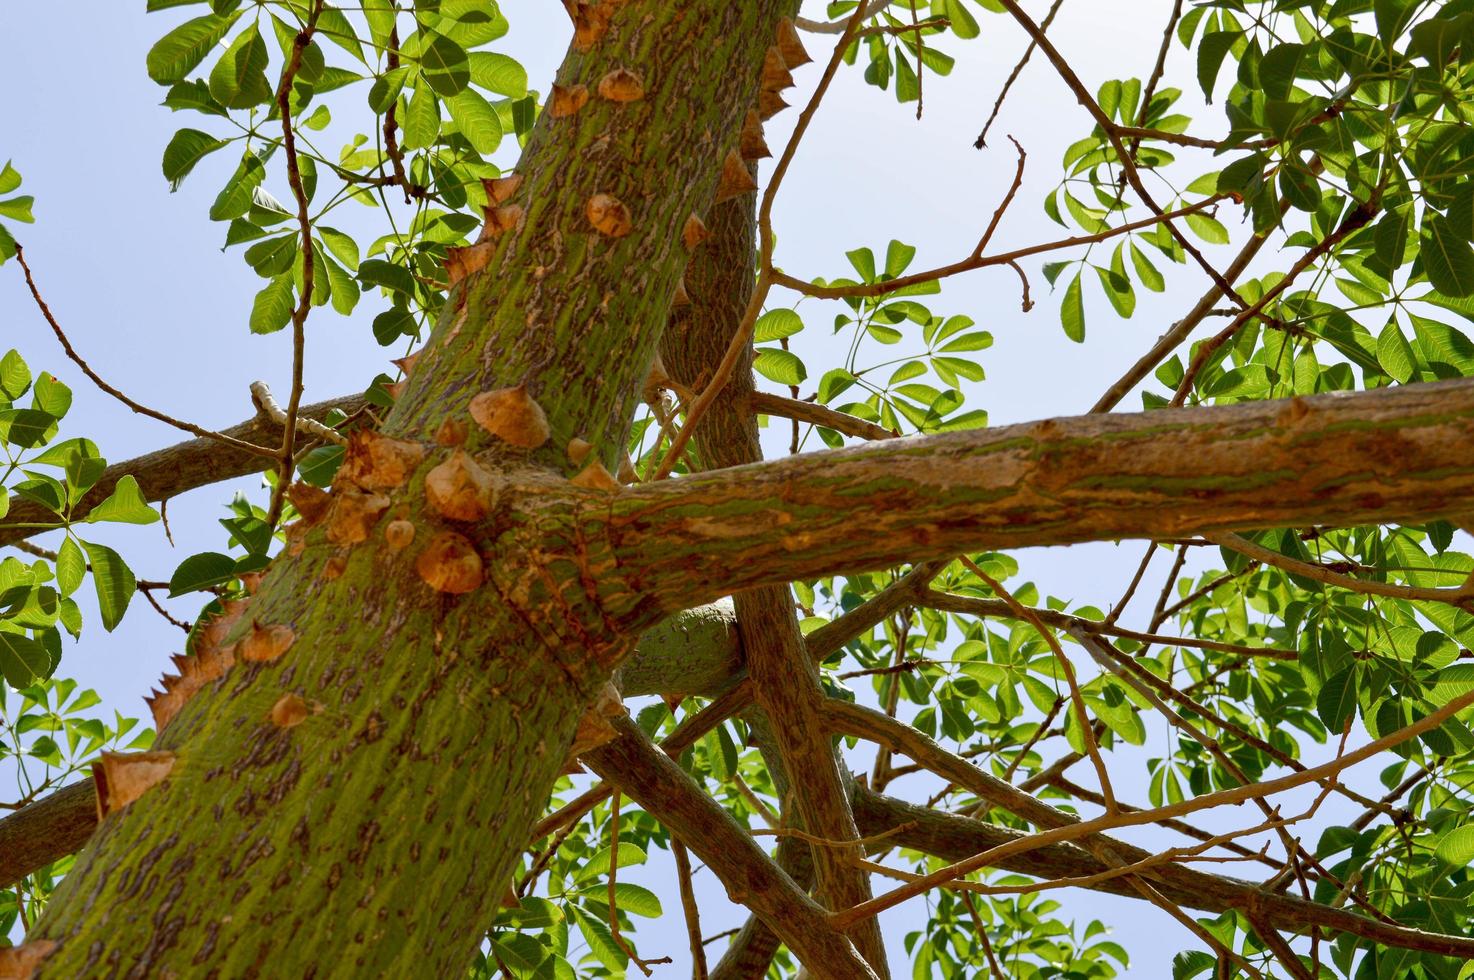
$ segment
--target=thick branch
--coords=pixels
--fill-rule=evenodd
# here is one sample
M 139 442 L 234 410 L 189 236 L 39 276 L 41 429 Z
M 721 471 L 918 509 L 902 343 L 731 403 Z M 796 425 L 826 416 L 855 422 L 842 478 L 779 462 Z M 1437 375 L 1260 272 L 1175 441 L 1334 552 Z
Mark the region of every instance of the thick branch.
M 97 826 L 96 797 L 92 779 L 87 778 L 67 786 L 0 819 L 0 888 L 8 888 L 27 875 L 80 849 Z
M 1255 527 L 1416 522 L 1474 508 L 1474 379 L 1208 408 L 1060 419 L 994 429 L 903 439 L 800 456 L 641 486 L 614 498 L 610 526 L 622 563 L 634 582 L 669 608 L 684 608 L 739 589 L 987 548 L 998 549 L 1133 537 L 1161 538 Z
M 137 479 L 146 501 L 159 502 L 200 487 L 262 471 L 269 463 L 261 456 L 205 438 L 199 438 L 108 466 L 97 483 L 73 509 L 74 518 L 80 519 L 109 495 L 123 476 L 132 475 Z M 27 525 L 57 522 L 56 516 L 38 504 L 17 497 L 0 529 L 0 545 L 7 545 L 39 533 L 41 529 Z M 224 430 L 222 434 L 243 442 L 268 443 L 280 440 L 282 427 L 259 414 L 250 420 Z M 320 421 L 335 409 L 351 416 L 366 406 L 366 400 L 357 394 L 302 407 L 299 412 L 300 418 Z
M 876 977 L 846 937 L 829 926 L 823 909 L 807 896 L 791 878 L 784 874 L 723 808 L 704 793 L 674 761 L 652 744 L 630 719 L 624 717 L 613 722 L 619 734 L 615 740 L 582 756 L 583 760 L 663 824 L 705 863 L 724 884 L 732 901 L 745 905 L 761 916 L 802 961 L 812 977 L 845 980 Z

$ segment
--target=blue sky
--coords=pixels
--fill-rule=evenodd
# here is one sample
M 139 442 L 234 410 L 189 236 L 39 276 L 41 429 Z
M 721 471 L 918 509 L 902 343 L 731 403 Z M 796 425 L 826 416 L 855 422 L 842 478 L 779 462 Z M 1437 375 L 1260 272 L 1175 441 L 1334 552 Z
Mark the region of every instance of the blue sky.
M 198 124 L 158 106 L 163 93 L 143 72 L 144 53 L 178 17 L 144 14 L 142 2 L 30 2 L 10 4 L 5 15 L 8 76 L 0 104 L 7 125 L 0 160 L 12 157 L 36 200 L 37 225 L 17 229 L 46 296 L 79 349 L 103 375 L 144 402 L 208 427 L 225 427 L 250 415 L 249 384 L 260 377 L 284 393 L 290 359 L 288 335 L 252 336 L 245 319 L 259 281 L 235 252 L 222 252 L 223 228 L 204 216 L 231 163 L 210 159 L 172 195 L 158 169 L 162 149 L 178 126 Z M 1003 112 L 988 150 L 973 150 L 973 138 L 1024 41 L 1005 19 L 981 15 L 983 38 L 944 45 L 960 60 L 951 78 L 925 78 L 925 116 L 860 81 L 858 70 L 842 72 L 777 200 L 778 262 L 798 277 L 844 275 L 846 249 L 898 239 L 918 246 L 917 268 L 948 262 L 969 251 L 1012 178 L 1016 157 L 1003 135 L 1014 134 L 1029 153 L 1025 184 L 995 239 L 1010 247 L 1059 237 L 1039 203 L 1059 178 L 1062 149 L 1089 131 L 1086 117 L 1041 59 L 1030 65 Z M 1143 294 L 1134 318 L 1121 322 L 1098 300 L 1089 306 L 1086 343 L 1070 343 L 1058 325 L 1058 304 L 1035 264 L 1028 267 L 1037 307 L 1022 314 L 1016 277 L 1007 269 L 978 272 L 951 282 L 927 303 L 938 313 L 966 313 L 994 335 L 995 345 L 981 356 L 989 379 L 968 389 L 969 407 L 986 407 L 994 424 L 1082 412 L 1194 300 L 1204 285 L 1201 273 L 1180 266 L 1170 271 L 1166 297 Z M 181 434 L 129 413 L 94 389 L 65 361 L 11 263 L 0 271 L 0 349 L 16 346 L 36 370 L 48 369 L 72 385 L 77 395 L 68 433 L 89 435 L 113 461 L 178 442 Z M 1169 3 L 1131 0 L 1067 3 L 1054 36 L 1088 84 L 1149 72 Z M 103 635 L 92 613 L 82 643 L 68 649 L 61 672 L 80 679 L 126 713 L 145 714 L 140 700 L 183 637 L 139 604 L 115 633 Z M 169 503 L 174 548 L 158 526 L 102 530 L 96 537 L 123 550 L 143 578 L 165 578 L 183 556 L 223 545 L 217 524 L 232 491 L 260 486 L 249 480 L 207 488 Z M 366 301 L 350 319 L 319 309 L 309 321 L 307 400 L 357 391 L 394 356 L 374 344 L 367 325 L 379 307 Z M 1025 574 L 1049 594 L 1105 607 L 1119 594 L 1140 556 L 1140 545 L 1102 545 L 1024 552 Z M 1186 933 L 1150 906 L 1073 891 L 1064 893 L 1082 922 L 1097 915 L 1115 924 L 1140 976 L 1164 976 L 1172 953 L 1188 944 Z M 500 48 L 526 64 L 532 86 L 545 91 L 570 31 L 553 0 L 510 0 L 503 7 L 514 28 Z M 810 325 L 795 346 L 814 366 L 836 356 L 825 344 L 832 310 L 807 302 L 799 307 Z M 684 976 L 685 942 L 675 912 L 644 947 L 676 958 L 659 976 Z M 898 974 L 909 975 L 900 936 L 924 922 L 924 904 L 915 901 L 887 921 Z M 1131 799 L 1145 798 L 1145 752 L 1121 759 L 1118 790 Z M 779 148 L 796 112 L 774 119 L 768 143 Z M 818 74 L 814 65 L 798 72 L 797 98 L 806 98 Z M 1186 71 L 1184 110 L 1197 113 L 1202 105 Z M 679 909 L 669 882 L 656 882 L 669 911 Z M 721 889 L 703 875 L 702 891 L 721 907 Z M 321 142 L 329 148 L 346 139 L 335 127 Z M 184 617 L 195 611 L 187 600 L 173 606 Z

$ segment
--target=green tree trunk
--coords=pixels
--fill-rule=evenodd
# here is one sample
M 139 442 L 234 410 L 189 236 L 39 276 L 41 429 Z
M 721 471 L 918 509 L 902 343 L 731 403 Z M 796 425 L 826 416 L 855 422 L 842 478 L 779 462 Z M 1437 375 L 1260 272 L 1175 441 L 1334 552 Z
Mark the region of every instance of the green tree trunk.
M 277 562 L 220 648 L 233 650 L 234 667 L 192 696 L 156 746 L 174 755 L 172 770 L 135 802 L 105 819 L 30 938 L 56 944 L 38 974 L 46 977 L 453 976 L 464 970 L 562 766 L 580 713 L 657 611 L 621 584 L 607 548 L 576 531 L 602 495 L 554 493 L 558 504 L 540 509 L 531 502 L 573 472 L 564 447 L 582 437 L 611 470 L 688 254 L 680 234 L 688 215 L 710 205 L 722 161 L 757 93 L 759 70 L 779 15 L 794 13 L 792 0 L 605 3 L 573 5 L 582 26 L 557 81 L 587 87 L 591 98 L 576 115 L 541 118 L 522 159 L 518 226 L 491 239 L 484 267 L 453 289 L 443 318 L 383 432 L 425 450 L 400 485 L 385 468 L 364 467 L 356 489 L 341 478 L 327 516 Z M 434 442 L 448 420 L 469 423 L 468 450 L 504 484 L 484 521 L 451 521 L 426 503 L 425 475 L 454 451 Z M 552 438 L 529 452 L 506 446 L 469 421 L 467 405 L 478 392 L 523 385 L 545 410 Z M 464 594 L 431 589 L 418 570 L 441 533 L 461 534 L 481 557 L 483 585 Z M 644 98 L 623 102 L 599 96 L 599 82 L 620 68 L 637 76 Z M 629 216 L 595 230 L 589 201 L 601 193 L 617 199 Z M 393 519 L 414 524 L 414 542 L 398 552 L 385 545 L 384 528 Z M 309 713 L 292 726 L 273 708 L 291 694 Z M 246 661 L 253 635 L 258 656 L 292 642 L 277 660 Z M 361 543 L 350 518 L 362 510 Z

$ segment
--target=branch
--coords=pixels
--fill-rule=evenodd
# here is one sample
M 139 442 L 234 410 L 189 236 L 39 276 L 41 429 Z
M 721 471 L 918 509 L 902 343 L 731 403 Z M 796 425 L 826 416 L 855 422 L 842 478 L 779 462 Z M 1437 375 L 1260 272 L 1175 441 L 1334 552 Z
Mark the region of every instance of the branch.
M 95 829 L 97 822 L 95 789 L 91 778 L 84 778 L 24 807 L 0 820 L 0 888 L 8 888 L 29 874 L 80 849 Z
M 684 608 L 741 589 L 956 554 L 963 551 L 1139 537 L 1160 538 L 1243 528 L 1413 522 L 1474 510 L 1474 379 L 1371 391 L 1127 415 L 1099 415 L 896 440 L 793 457 L 630 488 L 612 499 L 607 529 L 628 580 L 668 609 Z
M 74 519 L 81 519 L 98 503 L 107 498 L 124 475 L 136 477 L 147 502 L 159 502 L 203 486 L 259 472 L 264 468 L 263 457 L 255 453 L 223 445 L 211 438 L 201 438 L 108 466 L 95 486 L 72 509 Z M 5 521 L 0 523 L 0 545 L 8 545 L 42 532 L 46 529 L 27 525 L 58 523 L 57 515 L 29 500 L 15 499 Z M 237 442 L 280 439 L 280 427 L 264 417 L 258 416 L 221 432 Z M 321 420 L 336 410 L 352 416 L 367 404 L 363 396 L 349 396 L 302 407 L 298 419 Z
M 826 427 L 846 435 L 868 440 L 881 440 L 897 438 L 898 433 L 850 415 L 813 403 L 759 391 L 750 394 L 749 403 L 755 413 L 777 416 Z
M 731 899 L 752 909 L 782 938 L 813 977 L 852 980 L 877 976 L 842 932 L 828 926 L 825 910 L 807 896 L 789 876 L 782 872 L 724 808 L 707 796 L 687 773 L 653 744 L 627 716 L 612 721 L 619 735 L 612 741 L 580 757 L 602 777 L 615 784 L 691 849 L 724 884 Z
M 15 248 L 16 258 L 22 269 L 27 286 L 41 314 L 53 331 L 66 354 L 99 389 L 118 400 L 135 412 L 205 439 L 209 439 L 235 450 L 259 456 L 275 456 L 272 450 L 236 438 L 227 433 L 215 432 L 178 419 L 139 403 L 102 379 L 76 351 L 42 296 L 26 260 L 24 248 L 18 244 Z
M 1359 593 L 1416 601 L 1434 601 L 1467 608 L 1474 599 L 1474 577 L 1457 587 L 1417 587 L 1359 579 L 1338 572 L 1319 564 L 1305 562 L 1264 547 L 1237 534 L 1225 533 L 1207 536 L 1215 543 L 1263 563 L 1281 569 L 1294 575 Z
M 1170 869 L 1171 880 L 1154 882 L 1156 888 L 1171 901 L 1210 913 L 1257 909 L 1274 928 L 1301 933 L 1317 927 L 1353 934 L 1382 945 L 1466 957 L 1474 954 L 1474 939 L 1425 932 L 1378 921 L 1347 910 L 1261 889 L 1256 883 L 1179 867 Z M 891 839 L 898 845 L 953 862 L 1026 839 L 1027 835 L 971 818 L 937 812 L 857 786 L 852 803 L 861 831 L 869 836 L 910 823 Z M 995 867 L 1044 879 L 1087 877 L 1108 870 L 1100 860 L 1076 845 L 1066 842 L 1000 857 Z M 1087 886 L 1092 890 L 1131 897 L 1140 897 L 1122 878 L 1109 878 Z M 1137 850 L 1121 845 L 1129 855 Z

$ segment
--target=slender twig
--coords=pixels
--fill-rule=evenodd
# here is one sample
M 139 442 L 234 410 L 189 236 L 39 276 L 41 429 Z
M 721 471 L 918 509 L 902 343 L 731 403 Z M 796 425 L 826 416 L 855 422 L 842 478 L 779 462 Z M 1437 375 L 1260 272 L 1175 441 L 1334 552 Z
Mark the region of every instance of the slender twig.
M 831 922 L 839 929 L 883 911 L 943 883 L 998 863 L 1002 858 L 1029 852 L 1049 844 L 1073 841 L 1111 829 L 1154 823 L 1165 817 L 1177 817 L 1222 806 L 1242 803 L 1254 798 L 1264 798 L 1336 775 L 1348 768 L 1434 728 L 1474 703 L 1474 691 L 1453 699 L 1414 722 L 1312 769 L 1249 785 L 1229 788 L 1139 813 L 1118 812 L 1013 840 L 949 865 L 861 905 L 830 915 Z
M 1001 89 L 997 97 L 990 113 L 974 143 L 974 148 L 981 149 L 986 147 L 986 137 L 1014 84 L 1029 61 L 1037 46 L 1036 42 L 1031 39 L 1023 54 L 1012 70 Z M 1040 24 L 1040 30 L 1046 33 L 1064 0 L 1055 0 Z
M 673 837 L 671 841 L 672 851 L 676 865 L 679 889 L 693 964 L 693 980 L 707 980 L 709 974 L 700 927 L 700 914 L 692 883 L 692 871 L 688 852 L 684 845 Z
M 302 396 L 305 353 L 305 322 L 311 311 L 315 284 L 315 261 L 309 199 L 303 183 L 297 154 L 295 133 L 291 118 L 291 92 L 305 50 L 312 42 L 317 20 L 323 10 L 323 0 L 314 0 L 305 24 L 296 36 L 276 93 L 276 101 L 280 114 L 288 182 L 295 198 L 301 243 L 302 267 L 301 295 L 291 315 L 293 352 L 290 390 L 286 407 L 277 483 L 272 493 L 266 524 L 273 529 L 278 523 L 295 464 L 297 425 Z
M 141 404 L 103 380 L 76 351 L 42 296 L 25 257 L 25 248 L 18 243 L 15 247 L 15 256 L 22 269 L 29 290 L 43 317 L 50 326 L 66 354 L 99 389 L 123 403 L 133 411 L 199 437 L 208 439 L 257 455 L 273 458 L 277 456 L 276 451 L 183 421 Z

